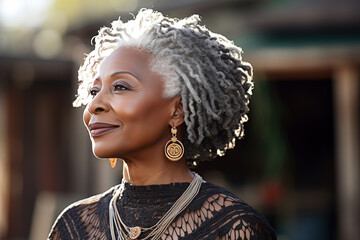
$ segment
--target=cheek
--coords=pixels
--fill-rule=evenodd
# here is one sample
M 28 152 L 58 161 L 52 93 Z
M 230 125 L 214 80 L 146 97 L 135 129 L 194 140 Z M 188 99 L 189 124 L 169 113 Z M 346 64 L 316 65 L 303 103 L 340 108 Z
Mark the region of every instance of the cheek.
M 114 110 L 119 119 L 123 121 L 128 121 L 128 123 L 133 123 L 139 121 L 144 121 L 148 115 L 150 115 L 154 108 L 154 107 L 158 107 L 156 102 L 152 99 L 146 98 L 146 96 L 138 96 L 138 97 L 131 99 L 122 99 L 121 102 L 119 100 L 116 104 L 112 105 L 114 106 Z
M 169 109 L 168 102 L 160 97 L 138 96 L 134 102 L 134 100 L 126 102 L 122 100 L 122 104 L 115 110 L 118 118 L 124 125 L 124 129 L 131 131 L 132 135 L 128 138 L 137 138 L 141 136 L 145 142 L 149 138 L 151 139 L 155 137 L 158 138 L 160 134 L 162 136 L 167 128 L 168 123 L 169 119 Z M 147 132 L 146 136 L 144 136 L 144 132 Z
M 83 113 L 83 122 L 86 128 L 87 128 L 91 118 L 91 116 L 87 109 L 87 107 L 86 107 Z

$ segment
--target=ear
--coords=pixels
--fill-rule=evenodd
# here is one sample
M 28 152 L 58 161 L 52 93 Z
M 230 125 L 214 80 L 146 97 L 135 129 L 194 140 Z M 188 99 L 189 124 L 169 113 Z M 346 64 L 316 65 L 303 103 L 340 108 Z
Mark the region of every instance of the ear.
M 180 126 L 184 121 L 184 114 L 183 107 L 181 99 L 181 96 L 175 96 L 171 101 L 171 108 L 170 115 L 171 113 L 169 124 L 171 126 L 175 125 L 173 126 L 177 127 Z

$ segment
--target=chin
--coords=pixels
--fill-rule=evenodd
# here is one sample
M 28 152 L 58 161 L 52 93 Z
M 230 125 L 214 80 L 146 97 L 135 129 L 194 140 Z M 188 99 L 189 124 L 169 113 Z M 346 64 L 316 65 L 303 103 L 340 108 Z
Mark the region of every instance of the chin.
M 113 151 L 111 150 L 113 149 L 109 149 L 101 147 L 94 145 L 92 151 L 93 149 L 93 154 L 98 158 L 112 158 L 116 157 L 117 154 Z

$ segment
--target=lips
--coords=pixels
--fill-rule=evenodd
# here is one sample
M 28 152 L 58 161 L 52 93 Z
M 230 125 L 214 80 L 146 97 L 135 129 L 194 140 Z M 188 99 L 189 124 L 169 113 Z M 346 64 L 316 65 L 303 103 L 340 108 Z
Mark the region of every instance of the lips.
M 119 127 L 118 125 L 114 125 L 105 123 L 91 123 L 93 124 L 89 124 L 89 128 L 91 136 L 94 137 L 100 136 L 109 132 Z

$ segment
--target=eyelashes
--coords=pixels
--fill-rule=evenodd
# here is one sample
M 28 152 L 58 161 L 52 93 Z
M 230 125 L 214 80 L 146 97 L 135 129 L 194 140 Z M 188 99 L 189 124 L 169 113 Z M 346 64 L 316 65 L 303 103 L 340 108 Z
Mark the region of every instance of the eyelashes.
M 111 87 L 113 92 L 117 93 L 119 92 L 128 91 L 132 89 L 132 87 L 128 84 L 124 82 L 118 83 L 120 82 L 115 82 Z M 89 95 L 92 95 L 90 96 L 94 97 L 102 90 L 97 86 L 92 86 L 88 91 Z
M 116 83 L 112 85 L 114 86 L 113 87 L 114 91 L 124 91 L 132 89 L 130 88 L 132 87 L 125 83 Z
M 100 91 L 99 88 L 95 87 L 91 87 L 88 91 L 89 95 L 93 96 L 92 97 L 96 96 L 99 91 Z

